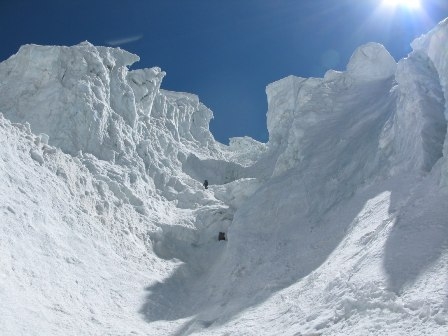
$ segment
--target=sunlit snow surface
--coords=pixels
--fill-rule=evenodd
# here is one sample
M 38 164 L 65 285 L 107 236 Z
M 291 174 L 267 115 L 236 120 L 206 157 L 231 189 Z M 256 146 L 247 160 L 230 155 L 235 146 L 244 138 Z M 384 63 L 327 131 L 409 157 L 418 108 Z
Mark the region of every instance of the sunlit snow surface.
M 263 144 L 247 137 L 231 139 L 229 147 L 216 142 L 208 128 L 213 113 L 192 94 L 171 92 L 159 89 L 165 74 L 158 68 L 129 71 L 127 67 L 139 58 L 121 49 L 96 47 L 86 42 L 73 47 L 23 46 L 18 53 L 0 64 L 0 221 L 0 335 L 448 335 L 448 159 L 447 121 L 448 111 L 448 20 L 426 35 L 413 42 L 414 52 L 397 64 L 383 46 L 372 42 L 355 50 L 345 72 L 330 71 L 321 79 L 289 76 L 267 86 L 269 143 Z M 228 241 L 217 241 L 219 231 L 227 232 Z M 210 183 L 208 190 L 201 185 L 206 178 Z

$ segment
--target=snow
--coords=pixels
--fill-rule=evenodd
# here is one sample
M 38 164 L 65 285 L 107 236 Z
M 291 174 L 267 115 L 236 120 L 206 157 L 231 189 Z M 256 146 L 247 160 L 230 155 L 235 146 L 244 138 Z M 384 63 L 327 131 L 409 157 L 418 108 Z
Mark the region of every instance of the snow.
M 413 41 L 412 46 L 415 51 L 424 53 L 430 60 L 438 75 L 440 83 L 440 86 L 443 91 L 445 110 L 445 118 L 448 119 L 448 57 L 446 48 L 440 47 L 447 44 L 448 38 L 448 33 L 447 29 L 448 25 L 448 18 L 438 24 L 438 26 L 425 35 L 422 36 Z M 448 187 L 448 167 L 446 164 L 444 169 L 441 184 Z M 443 153 L 446 158 L 448 154 L 448 139 L 446 136 L 445 140 Z M 443 161 L 448 164 L 447 160 Z
M 164 73 L 159 67 L 129 71 L 128 67 L 140 58 L 119 48 L 98 47 L 86 42 L 70 47 L 26 45 L 0 65 L 0 288 L 0 334 L 11 335 L 443 335 L 448 334 L 448 166 L 447 115 L 448 55 L 445 49 L 448 27 L 446 20 L 412 43 L 413 52 L 397 63 L 383 46 L 372 42 L 355 50 L 345 72 L 329 71 L 324 78 L 286 77 L 267 86 L 269 140 L 265 145 L 248 137 L 232 138 L 228 147 L 215 141 L 208 127 L 214 114 L 193 94 L 161 90 Z M 217 241 L 220 231 L 226 232 L 228 241 Z M 201 185 L 206 178 L 210 184 L 207 190 Z
M 395 74 L 396 66 L 396 62 L 382 44 L 374 43 L 368 43 L 355 50 L 347 66 L 347 72 L 352 78 L 360 80 L 376 80 L 390 78 Z

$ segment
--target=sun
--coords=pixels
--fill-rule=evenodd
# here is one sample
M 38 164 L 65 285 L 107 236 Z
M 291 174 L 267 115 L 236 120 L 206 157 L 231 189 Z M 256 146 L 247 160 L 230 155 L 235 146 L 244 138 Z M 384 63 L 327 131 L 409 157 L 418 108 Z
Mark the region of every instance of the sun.
M 391 7 L 399 7 L 397 6 L 405 7 L 411 9 L 417 9 L 421 7 L 421 5 L 420 0 L 383 0 L 383 4 L 384 4 Z

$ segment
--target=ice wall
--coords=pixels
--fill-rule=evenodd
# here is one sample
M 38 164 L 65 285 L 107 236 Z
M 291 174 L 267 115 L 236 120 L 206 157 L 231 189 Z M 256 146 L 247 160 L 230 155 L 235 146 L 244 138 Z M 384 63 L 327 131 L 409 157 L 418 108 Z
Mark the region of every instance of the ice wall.
M 431 63 L 429 66 L 434 68 L 440 82 L 441 89 L 443 93 L 443 101 L 445 108 L 445 119 L 448 120 L 448 51 L 447 47 L 448 41 L 448 19 L 441 22 L 432 30 L 428 33 L 413 41 L 412 46 L 415 51 L 425 54 Z M 443 152 L 445 156 L 442 174 L 442 184 L 448 187 L 448 160 L 446 159 L 448 156 L 448 136 L 445 139 Z
M 96 47 L 87 42 L 71 47 L 55 47 L 31 45 L 23 46 L 18 53 L 0 64 L 0 73 L 2 77 L 2 86 L 0 92 L 0 110 L 15 122 L 29 122 L 34 132 L 49 134 L 50 144 L 58 146 L 68 153 L 75 154 L 79 151 L 90 153 L 101 159 L 113 161 L 116 157 L 124 154 L 132 156 L 137 147 L 145 147 L 141 142 L 150 136 L 150 132 L 158 128 L 177 141 L 181 139 L 205 147 L 214 140 L 207 128 L 213 114 L 193 95 L 158 90 L 165 73 L 158 68 L 144 69 L 129 71 L 128 66 L 139 60 L 139 57 L 119 48 Z
M 446 121 L 444 116 L 445 102 L 444 95 L 437 71 L 428 57 L 423 52 L 415 51 L 405 59 L 400 61 L 396 75 L 397 86 L 392 89 L 392 94 L 397 97 L 396 112 L 393 117 L 385 127 L 381 144 L 382 148 L 387 151 L 391 149 L 389 160 L 393 163 L 395 171 L 405 170 L 420 170 L 424 172 L 429 172 L 437 161 L 443 156 L 442 150 L 446 134 Z M 388 148 L 388 141 L 393 141 L 392 147 Z
M 73 47 L 63 47 L 28 45 L 21 47 L 17 54 L 0 64 L 0 76 L 2 80 L 0 90 L 0 111 L 13 122 L 29 123 L 34 134 L 46 134 L 49 138 L 49 144 L 60 148 L 65 152 L 79 157 L 90 170 L 116 190 L 125 202 L 130 202 L 142 213 L 146 212 L 143 200 L 156 192 L 171 200 L 186 190 L 180 178 L 182 164 L 192 154 L 207 159 L 220 157 L 219 144 L 215 142 L 208 128 L 213 113 L 194 95 L 160 90 L 160 85 L 165 73 L 158 68 L 142 69 L 131 71 L 127 67 L 140 58 L 119 48 L 96 47 L 86 41 Z M 99 167 L 95 162 L 96 158 L 122 167 L 122 173 L 116 174 L 112 165 L 103 164 Z M 138 181 L 146 181 L 142 189 Z
M 58 146 L 68 153 L 75 154 L 80 150 L 94 154 L 100 158 L 113 159 L 113 149 L 118 145 L 112 134 L 122 133 L 124 137 L 130 137 L 129 131 L 134 125 L 137 115 L 136 108 L 130 105 L 133 95 L 129 86 L 125 81 L 127 74 L 127 66 L 139 60 L 138 56 L 119 49 L 99 48 L 87 43 L 72 47 L 56 47 L 29 45 L 21 47 L 18 53 L 0 65 L 0 71 L 3 79 L 0 110 L 15 122 L 29 122 L 36 133 L 47 133 L 50 137 L 50 143 Z M 152 94 L 157 89 L 163 76 L 158 68 L 148 74 L 148 82 L 153 81 Z
M 377 155 L 377 168 L 367 168 L 372 162 L 367 162 L 364 168 L 380 171 L 385 164 L 392 175 L 401 171 L 417 171 L 428 172 L 442 156 L 442 148 L 446 133 L 444 83 L 438 69 L 427 55 L 418 49 L 397 64 L 385 48 L 377 43 L 369 43 L 358 48 L 352 56 L 345 72 L 329 71 L 323 79 L 311 78 L 307 79 L 291 76 L 268 85 L 266 90 L 268 98 L 268 128 L 270 136 L 269 141 L 271 148 L 276 148 L 278 158 L 272 174 L 279 175 L 293 168 L 304 169 L 302 162 L 307 164 L 319 155 L 317 143 L 325 142 L 329 147 L 338 148 L 352 136 L 350 127 L 355 127 L 357 118 L 375 118 L 382 115 L 380 124 L 375 124 L 382 130 L 375 135 L 377 147 L 372 149 Z M 440 64 L 444 58 L 437 53 Z M 324 137 L 318 140 L 318 134 Z M 327 132 L 321 133 L 324 128 Z
M 351 59 L 346 72 L 332 72 L 322 79 L 313 78 L 307 79 L 290 76 L 267 86 L 269 144 L 271 151 L 276 151 L 272 177 L 287 176 L 301 195 L 297 207 L 301 213 L 316 216 L 323 213 L 343 198 L 352 194 L 360 184 L 387 171 L 388 154 L 379 147 L 383 127 L 395 110 L 395 99 L 389 92 L 393 86 L 396 63 L 383 46 L 376 44 L 368 44 L 357 49 Z
M 433 29 L 429 32 L 416 39 L 412 43 L 412 47 L 414 51 L 420 51 L 427 55 L 437 72 L 444 94 L 446 103 L 448 100 L 448 78 L 448 51 L 446 47 L 448 40 L 448 18 L 441 22 Z M 445 115 L 448 119 L 448 104 L 445 111 Z

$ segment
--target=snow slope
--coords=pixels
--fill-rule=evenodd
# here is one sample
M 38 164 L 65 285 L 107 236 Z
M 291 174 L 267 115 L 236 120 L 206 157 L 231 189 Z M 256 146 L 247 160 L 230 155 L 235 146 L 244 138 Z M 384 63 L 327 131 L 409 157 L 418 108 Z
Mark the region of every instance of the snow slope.
M 215 141 L 208 127 L 213 113 L 193 94 L 170 92 L 160 88 L 165 73 L 156 68 L 129 71 L 128 67 L 139 57 L 120 49 L 93 46 L 88 41 L 72 47 L 25 46 L 0 65 L 0 200 L 1 225 L 0 230 L 0 333 L 7 335 L 420 335 L 448 335 L 448 142 L 447 137 L 448 55 L 444 47 L 448 41 L 448 19 L 412 43 L 414 51 L 397 64 L 384 47 L 373 42 L 356 49 L 345 72 L 330 71 L 322 78 L 287 77 L 267 86 L 269 143 L 263 144 L 247 137 L 231 139 L 229 147 Z M 225 231 L 229 240 L 217 242 L 218 231 Z M 210 182 L 209 190 L 202 187 L 204 178 Z

